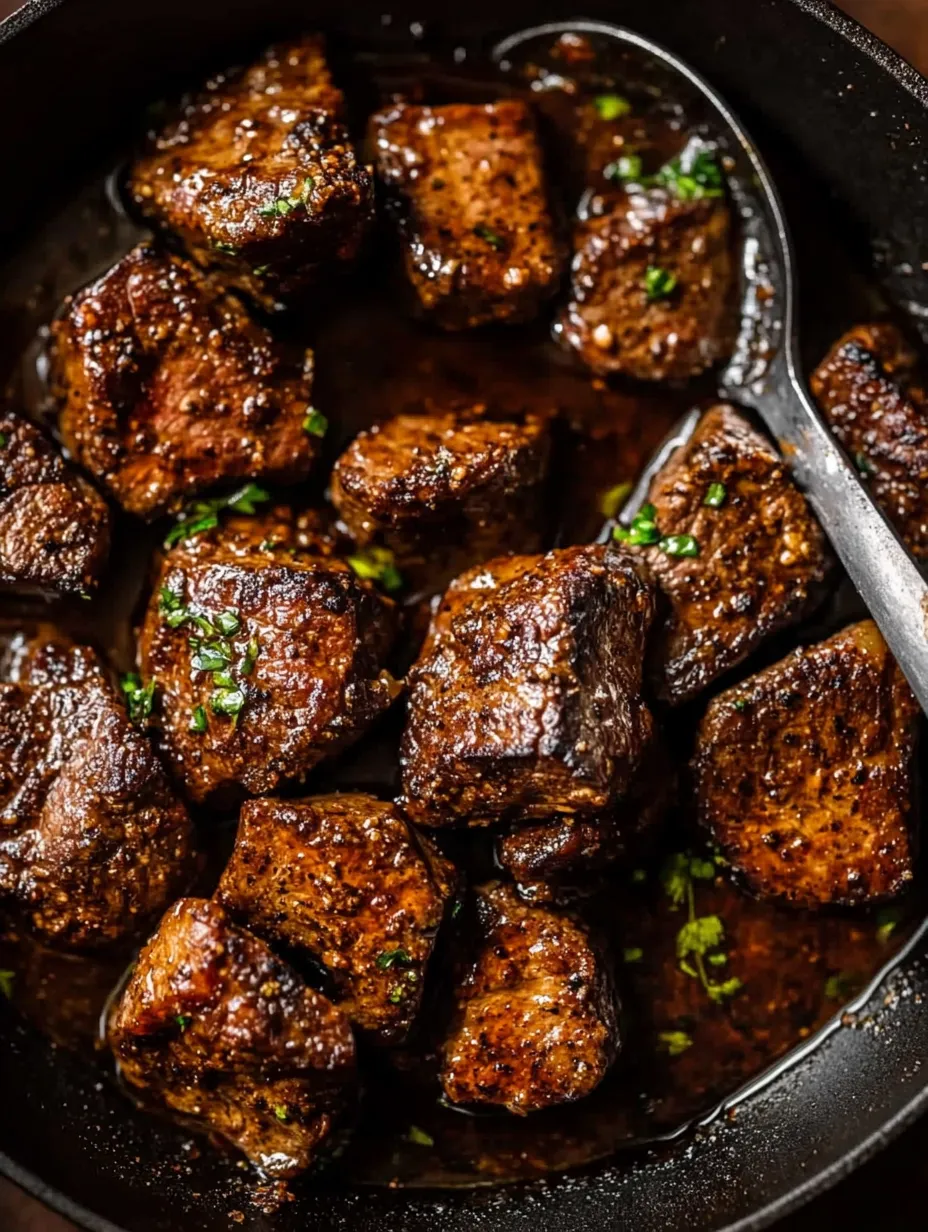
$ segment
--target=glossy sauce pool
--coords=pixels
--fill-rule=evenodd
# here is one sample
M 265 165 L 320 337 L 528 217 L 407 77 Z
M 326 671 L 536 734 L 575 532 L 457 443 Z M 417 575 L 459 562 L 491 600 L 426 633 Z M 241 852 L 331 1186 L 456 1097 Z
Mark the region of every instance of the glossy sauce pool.
M 615 951 L 624 1007 L 624 1048 L 612 1073 L 589 1099 L 528 1117 L 464 1113 L 441 1104 L 431 1056 L 413 1047 L 365 1055 L 367 1087 L 356 1127 L 330 1171 L 352 1182 L 398 1185 L 465 1185 L 532 1176 L 594 1161 L 621 1147 L 671 1136 L 820 1029 L 899 950 L 920 910 L 913 900 L 893 917 L 807 916 L 750 901 L 727 883 L 724 874 L 694 883 L 698 915 L 719 915 L 726 929 L 724 977 L 740 979 L 738 996 L 718 1005 L 679 967 L 674 946 L 686 907 L 674 908 L 660 877 L 669 855 L 689 849 L 686 776 L 681 774 L 680 807 L 668 822 L 661 848 L 638 866 L 609 873 L 608 887 L 577 904 L 605 933 Z M 563 544 L 594 538 L 602 523 L 601 498 L 618 483 L 634 480 L 654 448 L 683 411 L 714 396 L 711 378 L 682 388 L 611 385 L 590 378 L 552 341 L 547 317 L 532 327 L 436 334 L 399 311 L 391 262 L 371 255 L 346 284 L 273 327 L 316 351 L 315 405 L 328 416 L 327 464 L 361 427 L 401 411 L 463 399 L 511 409 L 556 410 L 560 436 L 550 504 L 550 543 Z M 116 174 L 95 176 L 30 236 L 25 236 L 0 290 L 3 372 L 13 404 L 42 419 L 50 411 L 43 382 L 42 332 L 65 295 L 105 269 L 144 234 L 120 208 Z M 128 953 L 92 960 L 54 954 L 11 932 L 0 944 L 0 968 L 13 971 L 12 1000 L 33 1028 L 98 1068 L 100 1082 L 116 1082 L 111 1060 L 99 1046 L 100 1013 L 133 956 Z M 0 597 L 0 622 L 7 633 L 48 618 L 104 648 L 120 671 L 133 667 L 133 621 L 144 598 L 148 563 L 165 527 L 146 528 L 125 517 L 119 520 L 108 578 L 98 599 L 49 607 L 42 602 Z M 345 86 L 360 117 L 396 88 L 428 99 L 487 98 L 518 86 L 432 61 L 392 61 L 376 54 L 342 66 Z M 590 90 L 573 97 L 550 75 L 536 78 L 558 193 L 566 217 L 576 207 L 581 187 L 569 139 L 574 124 L 586 125 L 591 145 L 612 139 L 591 113 L 591 94 L 608 84 L 608 65 L 593 60 L 580 66 Z M 394 714 L 358 746 L 312 776 L 310 791 L 357 786 L 389 796 L 396 785 L 396 752 L 401 716 Z M 652 99 L 647 138 L 661 159 L 681 146 L 687 119 L 662 99 Z M 199 891 L 209 893 L 233 838 L 234 817 L 199 816 L 210 865 Z M 675 715 L 667 733 L 682 772 L 698 708 Z M 477 869 L 489 868 L 480 839 L 451 839 Z M 308 504 L 324 496 L 325 465 L 316 480 L 290 497 Z M 764 651 L 769 662 L 796 640 L 795 633 Z M 177 1127 L 178 1159 L 189 1149 L 189 1133 Z M 841 618 L 833 603 L 814 635 Z M 856 297 L 866 312 L 866 289 Z M 845 281 L 861 289 L 851 271 Z

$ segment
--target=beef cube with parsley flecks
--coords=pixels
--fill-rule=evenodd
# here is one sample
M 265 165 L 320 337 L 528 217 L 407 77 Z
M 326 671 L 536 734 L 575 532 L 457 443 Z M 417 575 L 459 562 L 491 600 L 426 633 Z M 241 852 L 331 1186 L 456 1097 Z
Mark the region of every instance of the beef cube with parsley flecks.
M 796 907 L 855 906 L 892 898 L 911 884 L 914 873 L 914 759 L 919 706 L 874 623 L 865 620 L 818 644 L 793 651 L 786 658 L 713 699 L 700 726 L 693 762 L 699 819 L 739 878 L 754 895 L 778 899 Z
M 593 813 L 609 808 L 625 794 L 652 736 L 653 721 L 641 693 L 645 640 L 656 610 L 653 588 L 635 559 L 603 544 L 557 550 L 541 556 L 504 556 L 469 570 L 451 583 L 433 618 L 426 642 L 410 674 L 408 716 L 400 753 L 403 776 L 402 805 L 412 819 L 433 826 L 544 818 L 560 814 Z
M 58 399 L 61 436 L 74 458 L 129 512 L 147 519 L 175 511 L 200 494 L 253 479 L 275 484 L 305 479 L 319 450 L 318 417 L 312 418 L 312 352 L 293 354 L 273 337 L 215 277 L 202 274 L 191 263 L 144 243 L 68 301 L 63 315 L 52 325 L 52 387 Z
M 95 589 L 107 560 L 110 538 L 110 514 L 105 500 L 63 458 L 48 436 L 36 425 L 11 410 L 0 410 L 0 586 L 45 593 L 86 594 Z
M 359 434 L 337 461 L 332 475 L 332 499 L 349 534 L 362 550 L 376 544 L 389 550 L 402 578 L 417 590 L 439 591 L 459 572 L 505 551 L 530 552 L 541 547 L 544 486 L 550 449 L 548 421 L 540 415 L 527 415 L 520 421 L 496 418 L 482 404 L 429 413 L 398 415 Z
M 91 648 L 74 644 L 55 630 L 41 628 L 32 636 L 17 635 L 0 656 L 0 903 L 24 921 L 43 941 L 62 948 L 85 949 L 123 942 L 149 926 L 187 886 L 195 870 L 192 826 L 144 732 L 133 725 L 132 718 L 142 725 L 156 701 L 152 688 L 131 677 L 124 684 L 125 700 L 119 694 L 105 665 Z
M 160 732 L 166 758 L 192 800 L 221 803 L 241 793 L 268 794 L 286 781 L 301 781 L 319 761 L 351 744 L 388 706 L 401 688 L 384 666 L 396 626 L 393 602 L 343 561 L 299 544 L 299 533 L 285 549 L 280 546 L 280 519 L 272 518 L 263 524 L 234 523 L 230 535 L 221 527 L 187 538 L 168 551 L 163 559 L 141 633 L 140 658 L 144 678 L 155 682 L 160 698 Z
M 187 99 L 164 125 L 149 131 L 144 149 L 131 167 L 128 184 L 129 198 L 150 223 L 179 237 L 192 257 L 202 266 L 215 268 L 225 282 L 244 291 L 267 308 L 296 297 L 323 272 L 345 266 L 358 255 L 375 213 L 372 171 L 359 162 L 343 121 L 344 99 L 331 77 L 322 36 L 311 34 L 289 43 L 272 46 L 251 66 L 213 76 L 199 93 Z
M 719 405 L 703 414 L 690 440 L 675 452 L 653 480 L 646 503 L 628 530 L 617 530 L 629 550 L 642 556 L 670 604 L 651 649 L 655 688 L 660 697 L 674 705 L 686 702 L 747 657 L 766 637 L 804 618 L 820 596 L 831 558 L 822 531 L 782 460 L 767 440 L 730 406 Z
M 511 886 L 495 883 L 476 888 L 472 910 L 460 917 L 467 934 L 456 974 L 453 1017 L 440 1051 L 440 1078 L 446 1099 L 454 1104 L 488 1105 L 523 1114 L 583 1098 L 602 1081 L 620 1050 L 619 1003 L 608 961 L 583 923 L 566 913 L 523 902 Z
M 371 134 L 378 174 L 384 185 L 388 209 L 394 218 L 402 245 L 406 276 L 417 298 L 418 308 L 444 329 L 464 329 L 492 322 L 520 322 L 532 319 L 557 290 L 566 256 L 552 221 L 539 142 L 530 108 L 521 101 L 510 99 L 492 103 L 422 106 L 400 103 L 372 117 Z
M 689 146 L 682 156 L 666 165 L 647 186 L 634 185 L 602 214 L 592 214 L 576 222 L 570 298 L 556 323 L 556 334 L 593 372 L 602 375 L 618 374 L 646 381 L 681 380 L 698 375 L 731 353 L 736 319 L 730 213 L 718 165 L 708 153 L 691 154 Z
M 496 862 L 514 879 L 520 895 L 528 901 L 541 902 L 573 898 L 579 893 L 601 887 L 603 874 L 613 876 L 617 863 L 627 863 L 648 854 L 675 794 L 676 777 L 663 741 L 657 736 L 646 751 L 625 798 L 605 812 L 569 815 L 514 825 L 498 837 L 495 848 Z
M 233 916 L 272 944 L 283 944 L 289 953 L 322 965 L 330 979 L 333 999 L 370 1040 L 386 1044 L 401 1043 L 414 1023 L 421 1003 L 428 962 L 455 884 L 454 869 L 423 836 L 418 835 L 393 805 L 363 794 L 339 794 L 299 800 L 264 799 L 248 801 L 242 809 L 235 846 L 217 890 L 217 899 Z
M 882 507 L 912 551 L 919 557 L 928 557 L 928 403 L 915 354 L 896 326 L 886 322 L 855 327 L 839 340 L 813 374 L 810 385 L 828 423 L 858 469 L 876 502 Z
M 109 1015 L 106 1034 L 123 1082 L 144 1106 L 173 1114 L 235 1146 L 267 1177 L 288 1178 L 304 1171 L 324 1153 L 337 1126 L 357 1104 L 358 1086 L 355 1044 L 348 1019 L 322 995 L 310 989 L 289 965 L 274 955 L 261 940 L 236 925 L 216 902 L 188 897 L 174 904 L 142 951 L 125 988 Z

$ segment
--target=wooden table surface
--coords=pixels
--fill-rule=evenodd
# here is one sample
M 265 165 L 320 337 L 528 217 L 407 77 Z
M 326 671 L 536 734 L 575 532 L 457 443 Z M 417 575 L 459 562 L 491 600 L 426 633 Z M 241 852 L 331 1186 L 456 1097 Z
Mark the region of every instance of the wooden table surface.
M 842 1232 L 923 1232 L 928 1226 L 928 1118 L 912 1128 L 892 1146 L 839 1185 L 778 1225 L 778 1232 L 828 1232 L 839 1227 Z M 894 46 L 928 76 L 928 0 L 838 0 L 840 6 Z M 51 1213 L 7 1183 L 0 1180 L 0 1232 L 76 1232 L 71 1223 Z M 19 7 L 16 0 L 0 0 L 0 18 Z M 752 0 L 733 0 L 733 3 L 748 3 Z

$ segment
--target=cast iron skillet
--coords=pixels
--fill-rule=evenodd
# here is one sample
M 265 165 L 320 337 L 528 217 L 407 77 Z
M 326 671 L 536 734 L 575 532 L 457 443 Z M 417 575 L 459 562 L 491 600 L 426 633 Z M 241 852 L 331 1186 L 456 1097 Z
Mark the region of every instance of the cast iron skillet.
M 177 1171 L 175 1148 L 165 1127 L 138 1113 L 91 1069 L 25 1028 L 0 1003 L 0 1171 L 85 1228 L 115 1232 L 190 1232 L 240 1226 L 272 1232 L 320 1232 L 427 1229 L 585 1232 L 626 1227 L 641 1232 L 761 1228 L 834 1181 L 874 1152 L 928 1105 L 922 1061 L 928 1053 L 928 930 L 923 926 L 893 971 L 850 1008 L 861 1012 L 831 1027 L 678 1145 L 531 1184 L 439 1193 L 336 1189 L 324 1179 L 270 1217 L 251 1207 L 244 1187 L 209 1152 Z M 812 196 L 859 262 L 871 267 L 895 302 L 928 323 L 928 274 L 920 266 L 928 245 L 928 177 L 922 140 L 928 131 L 928 82 L 876 40 L 820 0 L 585 0 L 582 17 L 623 23 L 673 48 L 728 96 L 783 179 L 794 228 Z M 200 66 L 212 66 L 287 29 L 316 26 L 347 38 L 410 42 L 410 22 L 422 22 L 426 38 L 447 49 L 459 42 L 487 45 L 521 27 L 574 16 L 563 0 L 467 0 L 462 4 L 415 2 L 394 6 L 389 24 L 380 17 L 386 4 L 235 0 L 33 0 L 0 27 L 0 168 L 0 263 L 21 229 L 30 227 L 92 160 L 119 146 L 145 103 Z M 805 281 L 815 292 L 815 250 L 802 262 Z

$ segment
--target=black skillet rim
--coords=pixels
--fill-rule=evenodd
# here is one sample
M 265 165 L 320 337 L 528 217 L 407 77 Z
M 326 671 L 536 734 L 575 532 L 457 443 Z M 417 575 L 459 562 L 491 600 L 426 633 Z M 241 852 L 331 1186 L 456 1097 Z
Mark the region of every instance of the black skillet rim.
M 928 1109 L 928 1081 L 909 1102 L 840 1157 L 751 1214 L 720 1228 L 718 1232 L 758 1232 L 838 1182 L 841 1178 L 873 1156 Z M 832 31 L 890 76 L 928 110 L 928 81 L 906 60 L 851 17 L 835 8 L 828 0 L 788 0 L 794 6 Z M 118 1226 L 80 1204 L 0 1151 L 0 1174 L 49 1208 L 91 1232 L 124 1232 Z M 8 42 L 66 0 L 29 0 L 0 23 L 0 44 Z M 780 1074 L 798 1065 L 812 1048 L 801 1046 L 789 1051 L 790 1066 L 776 1065 L 699 1122 L 702 1126 L 718 1119 L 723 1109 L 777 1083 Z M 928 918 L 892 966 L 903 977 L 915 966 L 920 952 L 925 954 Z M 885 984 L 887 973 L 884 969 L 854 1004 L 859 1007 L 874 1001 Z M 434 1192 L 446 1210 L 462 1202 L 467 1206 L 468 1190 Z M 555 1176 L 543 1184 L 554 1193 L 571 1181 L 571 1174 Z M 580 1178 L 604 1173 L 611 1161 L 604 1161 L 583 1172 Z M 408 1196 L 413 1200 L 429 1199 L 430 1191 L 418 1190 Z M 532 1185 L 507 1185 L 499 1188 L 514 1194 Z M 820 1037 L 832 1035 L 836 1027 L 832 1023 L 821 1030 Z

